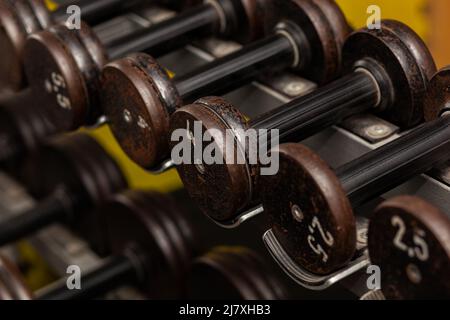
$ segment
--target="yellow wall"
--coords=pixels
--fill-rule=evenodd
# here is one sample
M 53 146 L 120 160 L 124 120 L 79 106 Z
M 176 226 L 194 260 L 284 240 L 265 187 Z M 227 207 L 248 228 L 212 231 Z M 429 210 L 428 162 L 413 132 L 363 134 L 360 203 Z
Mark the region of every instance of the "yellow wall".
M 143 189 L 149 189 L 164 192 L 168 192 L 173 191 L 181 187 L 181 182 L 175 170 L 171 170 L 171 171 L 162 175 L 153 175 L 145 171 L 133 163 L 124 153 L 115 141 L 111 132 L 107 126 L 88 132 L 92 135 L 118 160 L 132 188 Z
M 339 4 L 346 14 L 350 23 L 353 27 L 358 28 L 365 26 L 369 15 L 366 12 L 369 5 L 378 5 L 381 9 L 382 19 L 396 19 L 406 23 L 410 26 L 423 37 L 426 38 L 429 31 L 427 16 L 427 0 L 337 0 L 336 2 Z
M 45 3 L 50 10 L 53 11 L 57 9 L 58 5 L 55 1 L 51 0 L 45 0 Z

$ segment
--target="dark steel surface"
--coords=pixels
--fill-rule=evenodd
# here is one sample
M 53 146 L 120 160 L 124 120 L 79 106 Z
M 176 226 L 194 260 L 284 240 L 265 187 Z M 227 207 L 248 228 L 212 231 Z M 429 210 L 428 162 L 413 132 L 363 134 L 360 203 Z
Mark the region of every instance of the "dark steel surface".
M 41 294 L 37 298 L 37 300 L 84 300 L 95 299 L 119 286 L 121 284 L 130 282 L 133 283 L 137 281 L 135 271 L 135 267 L 132 261 L 126 256 L 118 256 L 110 258 L 100 267 L 90 272 L 83 274 L 82 288 L 77 290 L 68 290 L 66 281 L 62 281 L 59 286 Z
M 124 56 L 129 53 L 136 52 L 145 52 L 157 57 L 167 53 L 175 49 L 180 48 L 199 38 L 214 34 L 218 31 L 219 17 L 215 8 L 208 4 L 204 4 L 181 13 L 172 18 L 140 31 L 133 35 L 128 36 L 126 39 L 121 39 L 108 44 L 106 50 L 110 59 L 113 60 Z
M 133 0 L 129 1 L 115 0 L 76 0 L 69 4 L 79 6 L 81 10 L 81 19 L 91 25 L 99 24 L 109 19 L 114 16 L 122 13 L 135 5 L 144 3 L 148 0 Z M 52 17 L 55 22 L 64 22 L 68 19 L 67 9 L 68 5 L 63 5 L 58 7 L 58 9 L 52 13 Z
M 193 264 L 189 284 L 188 292 L 189 299 L 202 299 L 215 300 L 219 299 L 236 300 L 272 300 L 287 299 L 288 295 L 280 280 L 265 266 L 263 261 L 256 253 L 249 249 L 244 247 L 224 247 L 217 247 L 195 260 Z
M 293 63 L 293 46 L 284 36 L 278 35 L 274 35 L 244 47 L 243 49 L 208 64 L 190 73 L 177 77 L 174 81 L 176 88 L 183 100 L 183 104 L 188 104 L 206 95 L 220 95 L 231 91 L 251 82 L 261 76 L 278 72 L 292 65 Z

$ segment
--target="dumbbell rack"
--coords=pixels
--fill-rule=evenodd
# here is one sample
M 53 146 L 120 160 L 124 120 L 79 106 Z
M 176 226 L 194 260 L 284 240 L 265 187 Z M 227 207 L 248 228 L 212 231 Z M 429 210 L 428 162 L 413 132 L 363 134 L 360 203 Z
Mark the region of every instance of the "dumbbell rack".
M 358 115 L 309 139 L 304 143 L 315 151 L 333 167 L 336 168 L 399 137 L 399 128 L 373 115 Z M 367 277 L 366 268 L 370 263 L 364 248 L 367 229 L 366 221 L 362 220 L 358 229 L 360 253 L 349 266 L 328 277 L 318 277 L 297 269 L 286 258 L 269 230 L 264 235 L 264 244 L 271 249 L 272 255 L 278 263 L 299 286 L 320 292 L 339 283 L 359 298 L 369 291 L 365 285 Z M 286 73 L 272 79 L 266 83 L 253 83 L 226 96 L 229 100 L 242 106 L 242 111 L 251 117 L 264 113 L 294 98 L 305 94 L 315 89 L 316 85 L 291 73 Z M 86 268 L 93 267 L 99 263 L 99 259 L 91 252 L 84 243 L 59 226 L 54 226 L 40 233 L 31 242 L 55 271 L 61 270 L 62 276 L 67 265 L 76 264 Z M 438 168 L 429 174 L 418 176 L 390 192 L 383 197 L 387 199 L 393 196 L 403 194 L 418 195 L 439 207 L 445 212 L 450 208 L 450 166 L 443 168 Z M 213 39 L 209 39 L 189 46 L 165 57 L 160 61 L 176 74 L 185 72 L 186 65 L 191 68 L 238 49 L 239 44 Z M 143 9 L 138 12 L 119 17 L 96 28 L 98 32 L 106 35 L 113 30 L 126 30 L 158 22 L 174 14 L 169 11 L 153 7 Z M 32 205 L 32 201 L 16 184 L 0 174 L 0 190 L 9 190 L 0 193 L 0 202 L 4 207 L 1 212 L 17 212 Z M 256 238 L 260 238 L 267 229 L 262 214 L 252 219 L 261 209 L 257 208 L 245 215 L 241 222 L 248 217 L 250 221 L 244 223 L 236 230 L 224 230 L 223 233 L 229 233 L 232 238 L 242 229 L 251 228 Z M 362 216 L 371 211 L 381 199 L 377 199 L 360 209 Z M 221 229 L 207 221 L 202 221 L 212 234 L 218 236 L 214 228 Z M 269 257 L 269 253 L 263 247 L 261 239 L 256 239 L 260 243 L 265 255 Z M 197 220 L 207 220 L 197 212 Z M 260 235 L 253 230 L 263 230 Z M 242 232 L 247 237 L 252 233 Z
M 77 265 L 83 270 L 89 270 L 98 267 L 102 262 L 100 258 L 89 248 L 88 244 L 77 237 L 60 225 L 53 225 L 40 232 L 32 238 L 30 240 L 31 245 L 36 249 L 49 265 L 51 269 L 57 272 L 58 276 L 63 277 L 67 266 L 72 265 Z M 1 194 L 0 199 L 1 203 L 0 208 L 2 215 L 0 221 L 9 215 L 13 215 L 26 210 L 32 208 L 35 203 L 34 201 L 19 184 L 3 173 L 0 173 L 0 190 Z M 131 288 L 121 288 L 112 294 L 114 299 L 139 299 L 143 298 L 137 291 Z M 14 255 L 14 250 L 11 248 L 5 248 L 3 253 L 9 255 Z M 56 281 L 55 285 L 59 284 Z

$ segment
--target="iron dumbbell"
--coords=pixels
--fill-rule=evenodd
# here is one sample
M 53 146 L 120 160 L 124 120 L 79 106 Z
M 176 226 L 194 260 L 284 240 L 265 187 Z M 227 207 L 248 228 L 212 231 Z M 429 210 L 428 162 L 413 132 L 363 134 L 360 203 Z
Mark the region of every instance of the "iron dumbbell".
M 223 247 L 214 248 L 194 260 L 187 273 L 186 296 L 189 300 L 278 300 L 288 299 L 287 291 L 277 277 L 266 268 L 262 259 L 253 251 L 245 247 Z M 41 295 L 37 294 L 38 299 L 66 300 L 75 299 L 86 299 L 99 296 L 100 293 L 104 293 L 125 282 L 123 279 L 133 279 L 137 276 L 131 271 L 128 278 L 123 276 L 124 270 L 132 269 L 126 261 L 118 262 L 124 258 L 116 258 L 115 268 L 112 268 L 113 263 L 109 262 L 106 267 L 96 270 L 96 276 L 90 273 L 82 278 L 82 288 L 88 286 L 88 292 L 73 294 L 68 291 L 66 284 L 59 287 L 59 283 L 48 286 Z M 0 297 L 0 299 L 31 300 L 33 295 L 24 283 L 18 270 L 12 263 L 0 257 L 0 267 L 5 270 L 0 273 L 0 292 L 4 292 Z M 177 285 L 173 281 L 169 283 L 162 281 L 152 285 L 158 287 L 165 285 Z M 179 283 L 180 291 L 183 291 L 184 280 Z M 160 257 L 156 259 L 152 256 L 152 261 L 159 261 Z M 151 295 L 152 298 L 161 298 L 156 295 Z M 165 254 L 169 255 L 169 250 L 165 249 Z M 153 272 L 149 268 L 146 272 Z M 99 277 L 101 271 L 103 276 Z M 91 278 L 96 278 L 95 282 Z
M 423 104 L 425 117 L 428 121 L 401 137 L 344 165 L 333 172 L 321 158 L 309 149 L 299 144 L 289 144 L 281 146 L 279 151 L 280 161 L 280 170 L 277 176 L 265 177 L 263 184 L 267 187 L 263 194 L 263 204 L 272 221 L 274 232 L 288 254 L 300 265 L 312 272 L 322 274 L 331 272 L 341 267 L 352 258 L 355 247 L 355 219 L 352 207 L 358 207 L 370 200 L 394 188 L 418 174 L 424 173 L 436 166 L 440 165 L 449 159 L 448 149 L 450 142 L 450 119 L 446 110 L 449 97 L 447 88 L 450 83 L 450 69 L 443 69 L 432 78 Z M 314 237 L 314 243 L 308 246 L 308 238 Z
M 450 220 L 448 216 L 430 203 L 417 197 L 402 196 L 386 201 L 377 208 L 370 221 L 368 237 L 369 254 L 372 264 L 379 266 L 381 271 L 381 285 L 384 295 L 389 299 L 402 299 L 406 300 L 419 299 L 450 299 L 450 249 L 448 241 L 450 237 Z
M 299 141 L 312 135 L 327 127 L 337 123 L 348 116 L 365 111 L 375 111 L 404 128 L 408 128 L 421 122 L 423 118 L 422 104 L 428 81 L 436 70 L 432 57 L 425 45 L 410 28 L 396 21 L 383 21 L 380 30 L 362 29 L 347 37 L 342 50 L 343 64 L 346 75 L 312 93 L 294 100 L 269 113 L 249 121 L 230 103 L 221 98 L 212 97 L 201 99 L 192 105 L 181 108 L 171 117 L 171 130 L 193 128 L 196 122 L 202 123 L 202 132 L 222 132 L 212 137 L 212 143 L 218 142 L 216 151 L 223 160 L 223 164 L 202 165 L 190 164 L 181 164 L 178 169 L 185 186 L 204 212 L 212 219 L 221 223 L 235 220 L 241 212 L 260 203 L 259 179 L 261 166 L 257 163 L 250 163 L 249 158 L 250 151 L 243 134 L 249 129 L 255 129 L 261 151 L 265 144 L 270 150 L 270 135 L 272 130 L 277 130 L 281 142 Z M 243 154 L 244 163 L 227 163 L 228 153 Z M 228 131 L 234 133 L 236 144 L 220 142 Z M 275 197 L 273 206 L 277 207 L 277 201 Z
M 13 171 L 25 161 L 27 155 L 31 154 L 38 149 L 41 142 L 41 137 L 45 137 L 57 132 L 55 125 L 51 122 L 46 113 L 40 110 L 36 104 L 36 100 L 30 99 L 30 96 L 21 96 L 17 99 L 9 99 L 5 97 L 0 98 L 0 165 L 3 169 L 7 169 Z
M 10 218 L 0 224 L 0 246 L 9 243 L 51 224 L 56 222 L 65 223 L 84 236 L 97 252 L 104 252 L 105 235 L 101 231 L 102 219 L 94 209 L 106 201 L 114 194 L 127 188 L 127 183 L 118 165 L 94 139 L 84 134 L 74 134 L 74 135 L 55 139 L 43 145 L 38 151 L 38 155 L 32 158 L 29 178 L 31 182 L 29 187 L 38 198 L 44 198 L 36 207 L 26 212 Z
M 65 21 L 68 17 L 66 11 L 68 6 L 62 6 L 52 13 L 48 10 L 43 0 L 2 0 L 0 3 L 0 45 L 2 57 L 0 64 L 0 85 L 2 89 L 7 89 L 10 91 L 17 91 L 23 88 L 26 84 L 23 69 L 23 65 L 22 56 L 25 43 L 28 36 L 39 31 L 44 30 L 57 23 Z M 71 3 L 80 7 L 83 20 L 92 25 L 97 24 L 118 14 L 134 5 L 152 1 L 144 0 L 123 1 L 117 0 L 76 0 Z
M 229 92 L 264 75 L 267 76 L 275 72 L 292 67 L 307 77 L 322 83 L 328 81 L 339 73 L 341 62 L 341 46 L 350 29 L 342 13 L 334 1 L 314 0 L 280 0 L 273 3 L 275 10 L 273 17 L 265 25 L 272 35 L 248 45 L 236 52 L 212 62 L 186 75 L 170 80 L 164 70 L 152 57 L 145 55 L 134 55 L 107 65 L 103 68 L 101 104 L 116 138 L 129 157 L 142 167 L 151 169 L 167 159 L 169 154 L 168 132 L 170 115 L 185 103 L 189 103 L 206 94 L 220 94 Z
M 125 285 L 134 286 L 140 289 L 145 296 L 151 299 L 170 299 L 186 297 L 186 277 L 193 259 L 196 253 L 194 231 L 184 216 L 172 202 L 170 198 L 160 194 L 147 192 L 128 191 L 117 195 L 107 203 L 103 209 L 105 216 L 105 224 L 112 253 L 100 267 L 81 274 L 81 290 L 69 290 L 65 279 L 46 288 L 32 298 L 39 300 L 82 300 L 97 298 L 110 291 Z M 13 274 L 12 279 L 17 275 Z
M 263 260 L 256 253 L 249 249 L 244 247 L 217 247 L 201 257 L 195 260 L 191 269 L 188 287 L 188 295 L 189 299 L 228 300 L 283 300 L 287 299 L 288 295 L 286 290 L 275 275 L 265 266 Z
M 37 34 L 30 42 L 39 46 L 41 55 L 32 49 L 29 50 L 30 64 L 34 64 L 36 55 L 40 55 L 42 61 L 37 70 L 33 69 L 37 90 L 28 89 L 19 94 L 5 97 L 0 101 L 1 113 L 5 115 L 5 122 L 12 120 L 4 126 L 4 143 L 10 146 L 1 155 L 1 159 L 13 161 L 28 151 L 33 150 L 43 138 L 64 130 L 76 128 L 84 124 L 94 124 L 102 114 L 97 105 L 97 93 L 98 69 L 106 62 L 101 46 L 94 35 L 85 24 L 80 31 L 71 31 L 62 26 L 55 26 L 44 32 Z M 110 44 L 112 50 L 119 54 L 127 50 L 141 49 L 154 50 L 162 53 L 176 46 L 180 46 L 196 37 L 218 31 L 218 26 L 223 18 L 215 11 L 221 9 L 213 3 L 200 6 L 158 25 L 137 33 L 135 37 Z M 245 38 L 257 37 L 260 31 L 258 16 L 250 16 L 261 14 L 266 0 L 221 0 L 220 4 L 224 7 L 227 27 L 219 31 L 229 35 L 239 26 L 246 25 L 248 32 L 239 35 Z M 48 110 L 41 107 L 49 105 Z M 64 45 L 64 38 L 69 45 Z M 42 93 L 36 94 L 36 90 Z M 46 124 L 56 124 L 51 126 Z
M 196 38 L 213 34 L 234 37 L 251 38 L 259 36 L 262 28 L 259 20 L 264 17 L 265 7 L 269 0 L 212 0 L 184 12 L 168 20 L 144 30 L 137 31 L 135 35 L 128 37 L 122 41 L 104 47 L 93 31 L 84 23 L 80 30 L 70 30 L 62 25 L 54 26 L 45 31 L 31 35 L 26 42 L 23 55 L 26 75 L 30 83 L 30 94 L 40 97 L 42 107 L 47 109 L 52 120 L 63 130 L 76 129 L 83 125 L 95 125 L 104 112 L 99 108 L 100 80 L 100 70 L 109 59 L 116 59 L 126 53 L 144 51 L 154 52 L 158 55 L 169 52 L 174 48 L 182 46 Z

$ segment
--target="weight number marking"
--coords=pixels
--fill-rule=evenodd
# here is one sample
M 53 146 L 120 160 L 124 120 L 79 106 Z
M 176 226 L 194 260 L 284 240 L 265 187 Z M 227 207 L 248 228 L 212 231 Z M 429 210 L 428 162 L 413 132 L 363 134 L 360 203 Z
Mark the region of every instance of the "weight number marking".
M 310 247 L 317 255 L 322 256 L 322 260 L 325 264 L 328 261 L 329 257 L 321 244 L 317 243 L 317 241 L 313 234 L 318 230 L 323 241 L 328 247 L 332 247 L 335 241 L 332 235 L 327 231 L 325 231 L 317 217 L 314 217 L 310 226 L 308 227 L 310 234 L 308 237 L 308 243 Z
M 45 81 L 45 85 L 46 91 L 50 94 L 54 93 L 56 102 L 60 107 L 67 110 L 71 110 L 72 108 L 70 100 L 67 96 L 61 93 L 66 87 L 66 84 L 63 76 L 55 72 L 52 72 L 50 78 Z
M 404 242 L 404 238 L 406 231 L 406 226 L 403 220 L 398 216 L 393 216 L 391 220 L 392 226 L 398 228 L 398 229 L 393 241 L 394 246 L 400 250 L 407 253 L 410 258 L 416 258 L 423 262 L 427 261 L 429 258 L 429 248 L 427 243 L 425 239 L 425 232 L 422 230 L 414 230 L 413 241 L 415 247 L 410 247 Z

